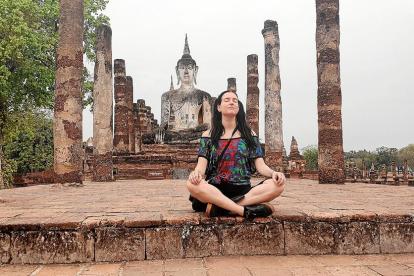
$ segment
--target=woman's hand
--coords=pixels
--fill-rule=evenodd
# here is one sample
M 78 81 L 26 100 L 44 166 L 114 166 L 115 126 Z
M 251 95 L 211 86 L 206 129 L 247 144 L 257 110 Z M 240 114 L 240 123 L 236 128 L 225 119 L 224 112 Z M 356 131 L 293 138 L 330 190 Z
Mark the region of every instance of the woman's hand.
M 286 180 L 285 176 L 284 174 L 280 172 L 272 171 L 272 179 L 277 186 L 283 186 L 285 184 Z
M 197 170 L 190 172 L 189 179 L 190 183 L 195 184 L 193 185 L 197 185 L 201 182 L 202 178 L 201 174 Z

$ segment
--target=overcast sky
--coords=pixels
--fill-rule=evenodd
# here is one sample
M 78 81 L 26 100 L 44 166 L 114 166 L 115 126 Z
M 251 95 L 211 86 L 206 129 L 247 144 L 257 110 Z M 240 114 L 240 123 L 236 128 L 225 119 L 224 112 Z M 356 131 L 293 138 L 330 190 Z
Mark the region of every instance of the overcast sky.
M 283 132 L 285 147 L 289 153 L 292 135 L 298 140 L 299 149 L 318 142 L 316 48 L 315 44 L 316 14 L 314 0 L 264 0 L 256 1 L 234 0 L 173 0 L 140 1 L 128 0 L 110 0 L 105 13 L 110 17 L 113 36 L 113 59 L 125 59 L 127 75 L 134 78 L 134 103 L 138 99 L 144 99 L 147 105 L 151 106 L 156 119 L 160 119 L 161 94 L 169 90 L 171 74 L 174 80 L 174 87 L 178 88 L 175 67 L 183 52 L 185 36 L 187 32 L 191 54 L 199 67 L 196 87 L 216 96 L 227 88 L 227 78 L 236 77 L 239 99 L 245 104 L 247 89 L 247 55 L 256 53 L 259 57 L 260 120 L 260 136 L 264 138 L 264 40 L 261 33 L 266 19 L 278 21 L 280 41 L 280 57 L 281 95 L 283 107 Z M 341 39 L 340 43 L 343 129 L 344 150 L 373 150 L 381 146 L 403 148 L 414 141 L 414 0 L 341 0 L 340 5 L 340 21 Z M 84 113 L 84 141 L 93 135 L 93 118 L 87 109 Z

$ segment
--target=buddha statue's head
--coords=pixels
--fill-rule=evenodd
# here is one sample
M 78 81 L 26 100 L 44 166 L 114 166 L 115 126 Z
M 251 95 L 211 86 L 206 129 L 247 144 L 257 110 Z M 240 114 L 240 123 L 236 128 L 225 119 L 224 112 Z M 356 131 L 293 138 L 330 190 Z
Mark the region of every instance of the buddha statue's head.
M 177 62 L 176 71 L 178 83 L 178 85 L 179 85 L 181 81 L 181 87 L 185 87 L 187 88 L 194 87 L 193 83 L 197 84 L 196 79 L 198 70 L 198 66 L 196 64 L 195 60 L 191 57 L 187 38 L 186 34 L 185 44 L 182 58 Z

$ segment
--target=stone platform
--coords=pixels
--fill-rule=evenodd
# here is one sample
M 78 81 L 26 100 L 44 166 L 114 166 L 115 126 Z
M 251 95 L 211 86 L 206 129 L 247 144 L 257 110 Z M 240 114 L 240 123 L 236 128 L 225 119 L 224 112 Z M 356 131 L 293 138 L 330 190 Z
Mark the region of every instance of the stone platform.
M 192 212 L 184 180 L 128 180 L 109 183 L 97 183 L 85 182 L 84 187 L 57 187 L 46 185 L 0 191 L 0 263 L 23 264 L 131 261 L 165 259 L 198 258 L 220 256 L 265 255 L 295 255 L 409 253 L 414 253 L 414 187 L 350 183 L 343 185 L 320 185 L 316 181 L 289 179 L 284 194 L 275 201 L 276 211 L 272 217 L 247 221 L 240 217 L 207 218 L 204 214 Z M 261 180 L 254 179 L 253 184 Z

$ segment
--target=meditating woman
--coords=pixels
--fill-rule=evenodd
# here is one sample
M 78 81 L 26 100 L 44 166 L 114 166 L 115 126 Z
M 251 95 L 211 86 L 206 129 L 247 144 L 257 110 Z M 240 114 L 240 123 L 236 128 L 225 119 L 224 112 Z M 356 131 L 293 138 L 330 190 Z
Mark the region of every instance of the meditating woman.
M 269 202 L 279 196 L 283 191 L 286 180 L 284 174 L 271 169 L 265 164 L 262 151 L 256 134 L 247 125 L 243 106 L 234 92 L 226 91 L 219 95 L 214 105 L 212 128 L 204 133 L 201 138 L 197 165 L 194 171 L 190 173 L 187 187 L 191 195 L 194 210 L 199 211 L 205 210 L 208 217 L 227 215 L 231 212 L 247 218 L 264 217 L 271 215 L 275 209 Z M 251 186 L 250 177 L 257 171 L 268 179 L 254 186 Z M 203 180 L 203 175 L 207 176 Z

